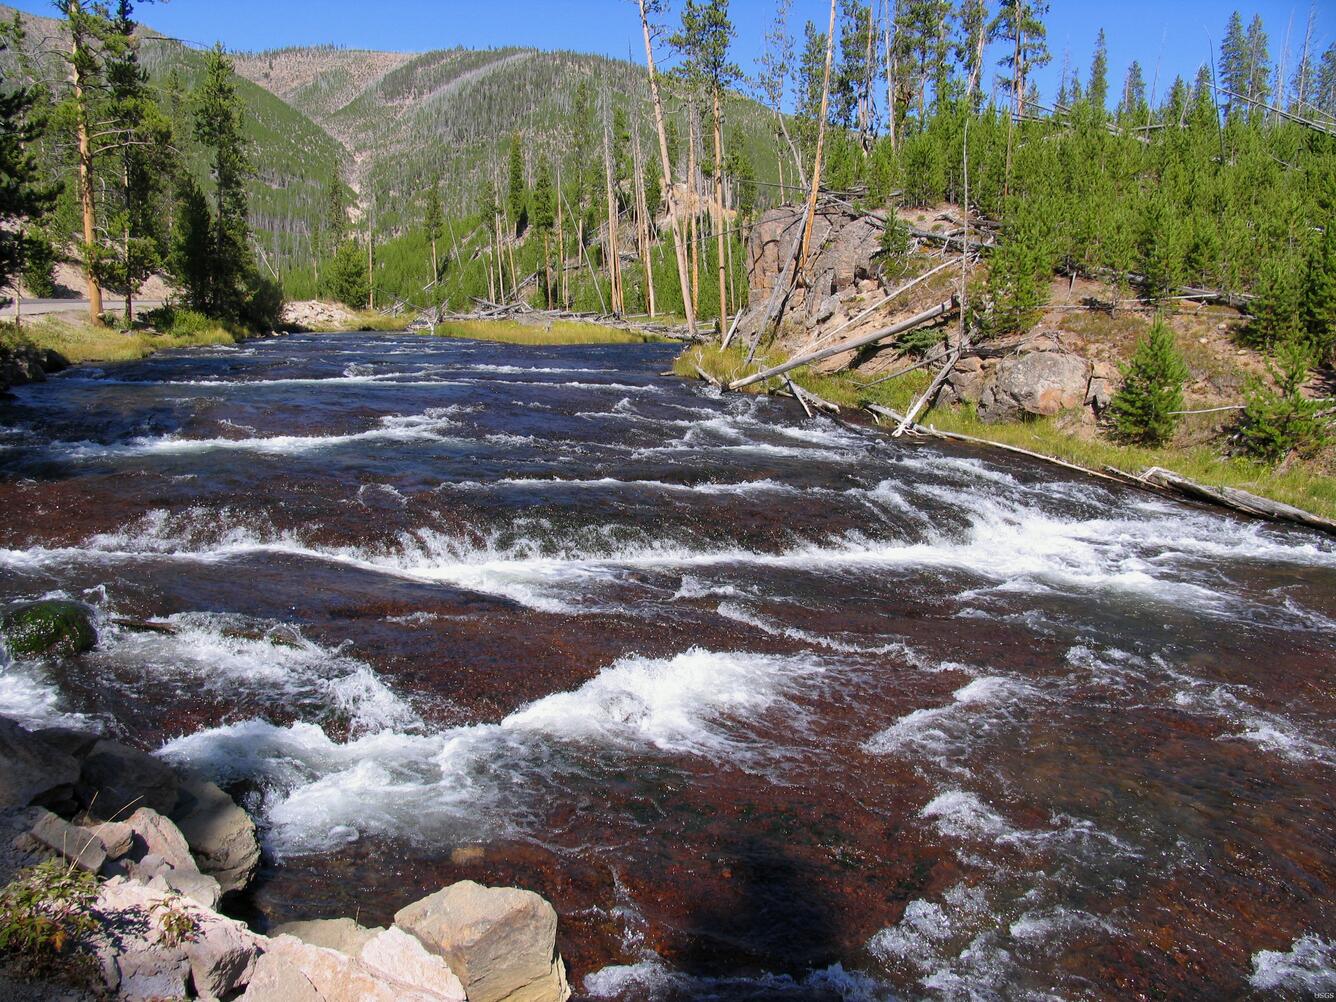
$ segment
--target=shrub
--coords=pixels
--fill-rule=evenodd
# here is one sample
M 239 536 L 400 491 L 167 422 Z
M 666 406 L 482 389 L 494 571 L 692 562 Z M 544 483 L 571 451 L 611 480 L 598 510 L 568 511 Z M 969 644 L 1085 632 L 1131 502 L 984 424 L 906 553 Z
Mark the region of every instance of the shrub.
M 1249 382 L 1246 405 L 1238 426 L 1238 439 L 1244 453 L 1265 463 L 1277 464 L 1293 453 L 1308 457 L 1334 440 L 1329 419 L 1321 414 L 1325 405 L 1302 396 L 1302 388 L 1307 379 L 1312 359 L 1309 347 L 1297 341 L 1282 343 L 1266 366 L 1277 387 L 1273 388 L 1256 378 Z
M 1111 402 L 1110 411 L 1117 436 L 1124 441 L 1148 445 L 1161 445 L 1171 439 L 1179 417 L 1173 412 L 1183 409 L 1182 387 L 1189 373 L 1176 347 L 1172 331 L 1162 319 L 1157 318 L 1147 335 L 1140 339 L 1131 361 L 1123 370 L 1124 382 Z
M 169 304 L 143 313 L 141 319 L 160 332 L 180 337 L 187 337 L 201 334 L 218 326 L 217 322 L 195 310 Z
M 359 309 L 367 305 L 369 298 L 369 284 L 364 254 L 355 242 L 347 241 L 340 245 L 333 257 L 327 262 L 321 274 L 320 292 L 352 308 Z
M 67 955 L 76 943 L 97 926 L 90 910 L 97 895 L 96 880 L 93 874 L 79 870 L 59 859 L 52 859 L 20 872 L 12 882 L 0 890 L 0 951 L 8 951 L 41 968 L 49 967 L 56 958 Z

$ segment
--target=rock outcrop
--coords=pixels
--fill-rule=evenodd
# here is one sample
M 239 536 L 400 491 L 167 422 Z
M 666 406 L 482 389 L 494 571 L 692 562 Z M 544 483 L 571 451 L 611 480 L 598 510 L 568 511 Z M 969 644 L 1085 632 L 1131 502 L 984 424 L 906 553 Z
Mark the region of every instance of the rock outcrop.
M 461 881 L 398 911 L 394 923 L 417 938 L 429 951 L 444 958 L 462 981 L 470 1002 L 559 1002 L 569 997 L 564 964 L 555 948 L 556 915 L 551 905 L 537 894 L 516 888 L 488 888 L 471 881 Z
M 68 361 L 56 351 L 31 345 L 20 345 L 16 347 L 0 346 L 0 393 L 13 386 L 44 381 L 47 374 L 61 371 L 69 367 Z
M 11 656 L 15 658 L 30 658 L 48 655 L 69 656 L 80 654 L 92 649 L 96 645 L 97 635 L 92 623 L 91 611 L 79 603 L 63 600 L 49 599 L 25 604 L 7 612 L 0 619 L 0 636 Z
M 0 718 L 0 804 L 24 807 L 34 804 L 53 806 L 63 803 L 72 803 L 81 768 L 79 762 L 55 743 L 25 729 L 11 720 Z

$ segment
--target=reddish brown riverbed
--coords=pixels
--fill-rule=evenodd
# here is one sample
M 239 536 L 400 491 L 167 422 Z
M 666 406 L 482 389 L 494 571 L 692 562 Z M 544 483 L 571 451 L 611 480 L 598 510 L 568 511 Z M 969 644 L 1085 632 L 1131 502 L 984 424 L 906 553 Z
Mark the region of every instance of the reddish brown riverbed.
M 984 453 L 895 441 L 752 397 L 724 398 L 664 377 L 670 345 L 525 348 L 406 335 L 288 338 L 73 371 L 0 404 L 0 602 L 60 592 L 92 603 L 104 619 L 100 649 L 78 661 L 2 668 L 0 711 L 36 723 L 78 716 L 215 776 L 245 799 L 263 825 L 269 860 L 259 886 L 231 907 L 258 924 L 348 913 L 375 924 L 423 893 L 462 877 L 534 887 L 555 902 L 573 984 L 588 996 L 625 999 L 1302 998 L 1336 985 L 1332 892 L 1336 863 L 1332 671 L 1336 664 L 1336 545 L 1320 536 L 1230 518 Z M 174 637 L 116 628 L 111 617 L 163 617 L 180 630 Z

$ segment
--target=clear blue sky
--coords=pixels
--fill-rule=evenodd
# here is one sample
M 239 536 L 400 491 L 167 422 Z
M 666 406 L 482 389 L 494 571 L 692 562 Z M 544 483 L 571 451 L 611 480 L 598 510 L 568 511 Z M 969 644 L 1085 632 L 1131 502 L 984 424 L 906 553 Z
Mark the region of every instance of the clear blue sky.
M 139 6 L 138 18 L 165 34 L 207 46 L 218 40 L 231 49 L 254 50 L 281 46 L 332 43 L 350 47 L 412 51 L 461 45 L 478 48 L 507 45 L 561 48 L 639 60 L 643 57 L 635 4 L 628 0 L 327 0 L 173 0 Z M 1130 60 L 1141 60 L 1148 88 L 1160 73 L 1160 94 L 1177 73 L 1190 80 L 1211 49 L 1216 50 L 1233 4 L 1202 0 L 1127 0 L 1114 4 L 1053 0 L 1047 22 L 1053 63 L 1042 72 L 1038 83 L 1047 97 L 1055 92 L 1065 50 L 1085 80 L 1096 30 L 1105 28 L 1110 46 L 1111 88 L 1115 94 Z M 1239 8 L 1246 22 L 1254 12 L 1261 14 L 1271 40 L 1271 55 L 1278 62 L 1289 31 L 1292 67 L 1302 44 L 1310 0 L 1254 3 Z M 737 31 L 734 59 L 750 74 L 774 9 L 774 0 L 733 0 L 730 9 Z M 1336 1 L 1317 0 L 1313 48 L 1319 53 L 1336 40 Z M 794 0 L 790 17 L 793 35 L 800 37 L 802 22 L 811 18 L 824 30 L 829 8 L 823 0 Z M 17 7 L 37 13 L 52 13 L 49 0 L 18 0 Z

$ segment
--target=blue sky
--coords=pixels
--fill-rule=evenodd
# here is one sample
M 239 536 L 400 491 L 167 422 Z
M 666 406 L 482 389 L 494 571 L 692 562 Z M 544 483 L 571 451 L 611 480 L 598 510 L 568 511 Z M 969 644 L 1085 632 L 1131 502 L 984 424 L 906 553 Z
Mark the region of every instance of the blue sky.
M 487 0 L 481 3 L 449 0 L 194 0 L 140 5 L 139 19 L 166 34 L 205 46 L 221 40 L 227 48 L 252 50 L 289 45 L 331 43 L 352 47 L 412 51 L 460 45 L 479 48 L 506 44 L 568 49 L 639 60 L 643 58 L 636 8 L 632 0 Z M 1065 50 L 1085 79 L 1095 34 L 1103 26 L 1109 39 L 1112 89 L 1116 92 L 1129 61 L 1141 61 L 1148 89 L 1159 75 L 1160 94 L 1177 73 L 1189 79 L 1218 44 L 1233 4 L 1192 0 L 1128 0 L 1115 4 L 1054 1 L 1047 21 L 1053 61 L 1038 78 L 1046 97 L 1055 92 Z M 1278 61 L 1288 32 L 1293 65 L 1302 42 L 1310 1 L 1292 2 L 1255 2 L 1240 8 L 1246 22 L 1254 12 L 1261 14 L 1270 37 L 1272 57 Z M 737 30 L 734 60 L 751 73 L 774 9 L 774 0 L 734 0 L 729 7 Z M 1313 48 L 1319 53 L 1336 39 L 1336 2 L 1317 0 Z M 829 8 L 823 0 L 794 0 L 790 18 L 794 35 L 800 37 L 802 22 L 810 18 L 824 28 Z M 48 0 L 18 0 L 19 8 L 46 15 L 53 11 Z

